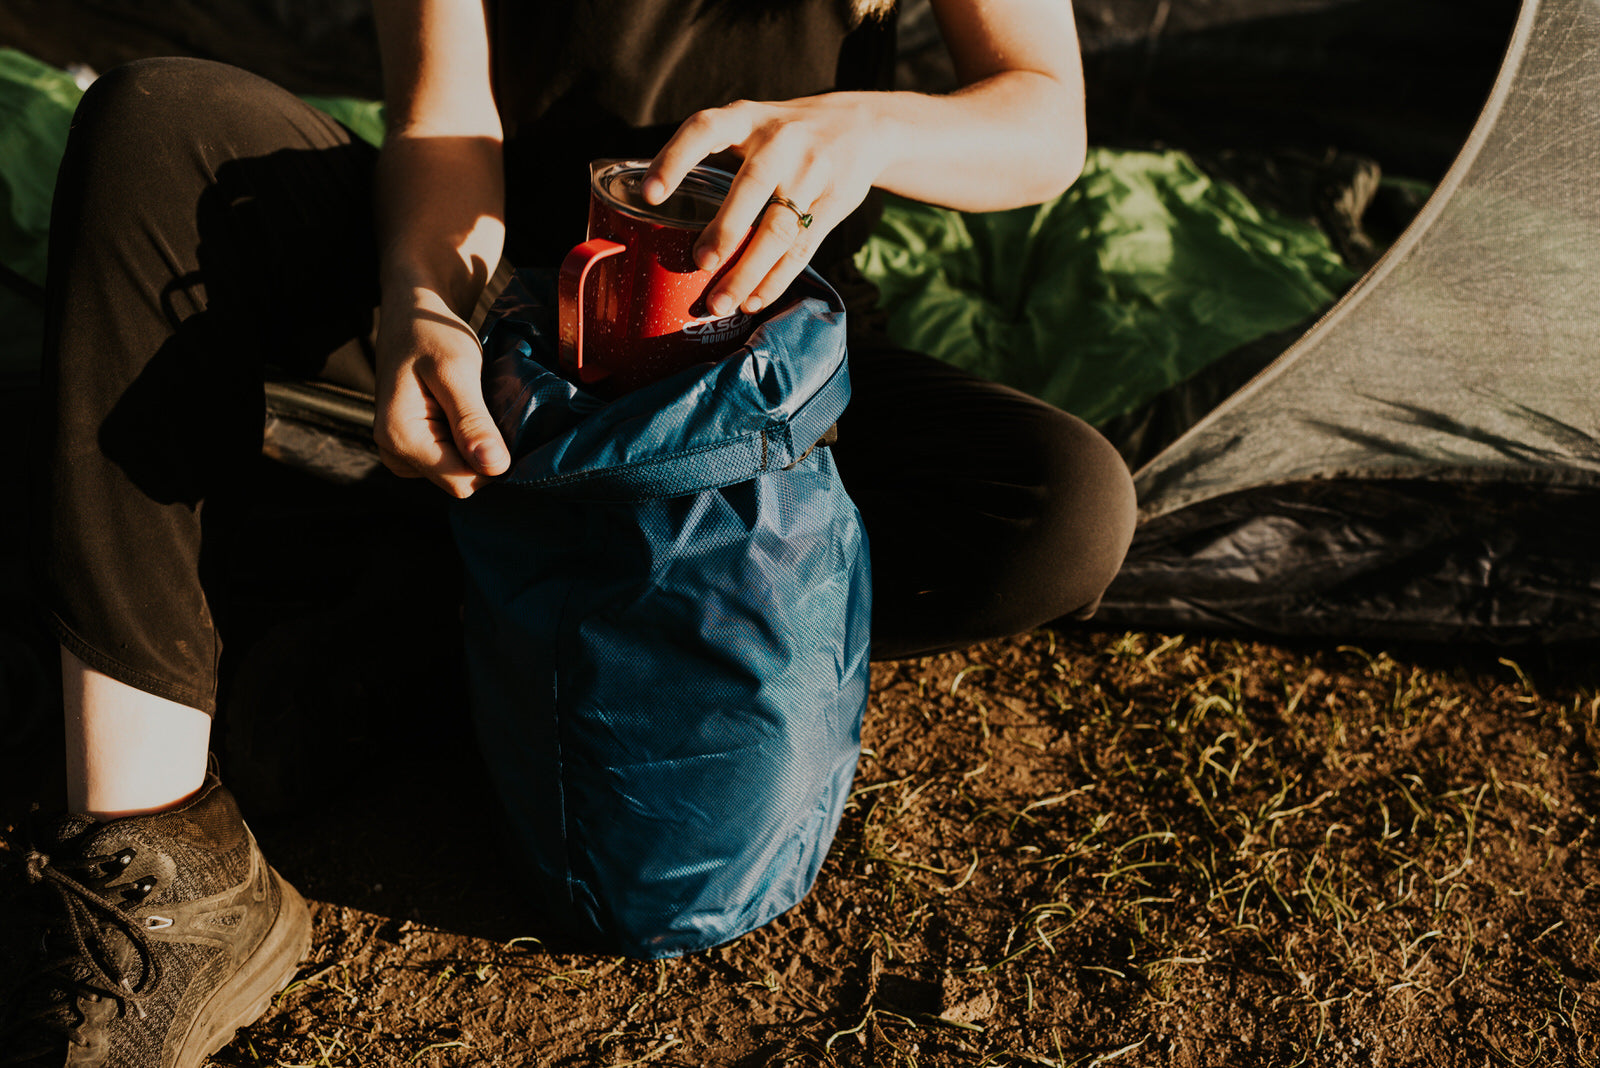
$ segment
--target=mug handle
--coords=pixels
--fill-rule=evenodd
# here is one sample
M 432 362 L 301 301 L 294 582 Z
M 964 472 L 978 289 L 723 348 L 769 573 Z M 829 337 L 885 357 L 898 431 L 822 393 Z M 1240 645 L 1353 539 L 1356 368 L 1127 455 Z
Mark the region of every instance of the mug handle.
M 597 237 L 577 245 L 566 255 L 559 269 L 558 284 L 558 351 L 561 364 L 575 372 L 582 381 L 589 382 L 602 376 L 592 367 L 586 368 L 583 361 L 583 286 L 593 267 L 600 260 L 624 251 L 625 245 Z

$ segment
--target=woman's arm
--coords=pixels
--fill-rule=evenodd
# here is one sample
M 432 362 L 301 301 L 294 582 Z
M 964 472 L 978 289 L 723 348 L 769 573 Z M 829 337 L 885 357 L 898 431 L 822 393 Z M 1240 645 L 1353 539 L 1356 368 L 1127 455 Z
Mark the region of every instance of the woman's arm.
M 377 344 L 378 388 L 375 435 L 384 463 L 399 476 L 428 478 L 457 497 L 466 497 L 489 476 L 505 471 L 510 457 L 481 395 L 481 348 L 466 321 L 500 257 L 504 238 L 500 124 L 491 88 L 487 26 L 482 0 L 378 0 L 375 9 L 384 72 L 387 133 L 377 168 L 381 306 Z
M 1039 203 L 1061 194 L 1080 174 L 1086 153 L 1083 79 L 1079 45 L 1070 0 L 932 0 L 932 7 L 963 87 L 949 95 L 889 94 L 883 121 L 895 151 L 877 185 L 899 195 L 964 211 L 991 211 Z
M 692 166 L 710 154 L 731 149 L 744 158 L 722 212 L 706 229 L 696 250 L 701 267 L 712 268 L 734 252 L 749 226 L 761 222 L 753 240 L 710 297 L 712 311 L 725 315 L 738 305 L 751 312 L 780 295 L 806 264 L 822 237 L 859 205 L 873 185 L 915 199 L 967 211 L 996 210 L 1041 202 L 1061 193 L 1079 175 L 1086 153 L 1081 59 L 1069 0 L 933 0 L 934 10 L 964 87 L 950 94 L 844 92 L 779 103 L 737 102 L 690 116 L 654 161 L 646 197 L 663 200 Z M 762 209 L 772 195 L 786 196 L 813 219 L 804 229 L 793 211 Z

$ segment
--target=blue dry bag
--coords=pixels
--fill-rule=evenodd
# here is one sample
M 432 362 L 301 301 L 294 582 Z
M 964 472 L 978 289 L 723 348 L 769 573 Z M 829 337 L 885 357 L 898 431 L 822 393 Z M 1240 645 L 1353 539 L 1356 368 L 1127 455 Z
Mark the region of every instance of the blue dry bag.
M 606 402 L 556 374 L 549 288 L 521 275 L 494 308 L 485 334 L 486 392 L 515 458 L 510 473 L 455 507 L 452 524 L 465 568 L 467 657 L 477 729 L 490 772 L 533 869 L 539 907 L 582 948 L 661 958 L 725 942 L 773 919 L 807 894 L 834 835 L 853 777 L 868 686 L 869 571 L 860 517 L 840 483 L 828 448 L 817 445 L 845 407 L 849 392 L 842 303 L 822 279 L 808 271 L 738 352 Z

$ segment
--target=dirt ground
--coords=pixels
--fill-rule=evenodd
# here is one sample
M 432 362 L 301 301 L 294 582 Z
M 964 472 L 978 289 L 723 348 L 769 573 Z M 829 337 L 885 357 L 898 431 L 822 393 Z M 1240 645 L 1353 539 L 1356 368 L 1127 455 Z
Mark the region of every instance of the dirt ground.
M 1587 1066 L 1600 1064 L 1600 694 L 1594 650 L 1379 649 L 1121 633 L 1045 631 L 959 653 L 875 667 L 858 776 L 836 844 L 810 897 L 789 915 L 723 948 L 658 963 L 553 953 L 498 840 L 493 808 L 460 707 L 437 705 L 425 727 L 402 739 L 343 723 L 350 775 L 299 811 L 252 817 L 269 857 L 314 902 L 315 949 L 268 1015 L 214 1059 L 217 1066 L 582 1065 L 1072 1065 Z M 0 850 L 0 883 L 16 898 L 16 853 Z
M 836 845 L 809 900 L 767 928 L 716 950 L 661 964 L 548 954 L 495 845 L 470 743 L 449 734 L 380 773 L 402 783 L 259 829 L 273 858 L 318 902 L 316 952 L 270 1014 L 216 1060 L 221 1065 L 1102 1065 L 1600 1065 L 1600 701 L 1592 651 L 1391 651 L 1125 634 L 1043 632 L 962 653 L 876 667 L 858 778 Z M 441 740 L 457 759 L 435 762 Z
M 268 856 L 314 903 L 315 949 L 268 1015 L 217 1056 L 216 1066 L 583 1065 L 1073 1065 L 1588 1066 L 1600 1064 L 1600 685 L 1595 649 L 1383 649 L 1088 631 L 1043 632 L 922 660 L 876 665 L 857 779 L 836 843 L 809 898 L 787 916 L 724 947 L 661 963 L 554 953 L 506 854 L 462 707 L 444 700 L 389 722 L 328 721 L 347 774 L 285 812 L 236 783 Z M 0 853 L 0 897 L 15 916 L 20 885 L 15 841 Z M 19 925 L 0 934 L 0 990 L 17 974 Z

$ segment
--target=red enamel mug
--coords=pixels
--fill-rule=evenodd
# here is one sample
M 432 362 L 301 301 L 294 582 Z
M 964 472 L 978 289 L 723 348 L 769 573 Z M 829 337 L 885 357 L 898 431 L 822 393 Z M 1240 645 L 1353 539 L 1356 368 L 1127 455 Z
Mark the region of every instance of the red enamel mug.
M 665 203 L 647 204 L 641 191 L 649 160 L 602 160 L 592 163 L 587 240 L 571 250 L 561 265 L 558 281 L 558 346 L 561 363 L 570 376 L 604 394 L 618 395 L 704 361 L 715 361 L 741 347 L 756 324 L 753 317 L 741 312 L 721 317 L 710 315 L 704 299 L 719 272 L 699 270 L 692 259 L 694 241 L 719 208 L 732 182 L 732 174 L 705 165 L 694 168 Z

